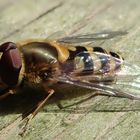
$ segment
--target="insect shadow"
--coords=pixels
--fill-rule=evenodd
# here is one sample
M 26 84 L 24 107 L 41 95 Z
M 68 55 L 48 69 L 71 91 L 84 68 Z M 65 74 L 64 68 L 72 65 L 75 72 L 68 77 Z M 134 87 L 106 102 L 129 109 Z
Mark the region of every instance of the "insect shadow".
M 48 101 L 46 106 L 45 108 L 49 105 L 55 104 L 59 106 L 58 107 L 54 109 L 54 108 L 48 110 L 44 109 L 40 111 L 51 112 L 70 112 L 83 113 L 88 109 L 90 113 L 91 112 L 121 112 L 136 111 L 140 111 L 139 107 L 140 103 L 137 101 L 121 98 L 117 98 L 109 97 L 101 98 L 98 102 L 94 103 L 95 98 L 98 98 L 98 96 L 89 90 L 82 88 L 73 87 L 65 86 L 66 87 L 61 86 L 63 87 L 59 89 L 56 88 L 56 94 Z M 28 88 L 23 89 L 21 92 L 10 96 L 0 101 L 0 115 L 3 116 L 9 114 L 22 114 L 23 117 L 26 117 L 36 106 L 39 102 L 45 98 L 45 96 L 41 90 L 34 89 Z M 64 104 L 66 103 L 60 104 L 62 99 L 64 101 L 71 102 L 68 104 Z M 90 104 L 87 108 L 87 105 L 84 108 L 84 106 L 85 101 L 88 104 L 89 99 L 90 100 Z M 114 102 L 119 99 L 119 104 Z M 81 108 L 79 105 L 83 105 Z

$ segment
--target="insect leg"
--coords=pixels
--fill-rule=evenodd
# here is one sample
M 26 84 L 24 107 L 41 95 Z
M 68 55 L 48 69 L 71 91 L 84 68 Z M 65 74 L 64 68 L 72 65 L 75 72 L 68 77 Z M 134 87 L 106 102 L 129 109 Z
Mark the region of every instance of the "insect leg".
M 41 101 L 34 111 L 25 118 L 26 119 L 22 121 L 25 121 L 25 123 L 23 127 L 22 128 L 21 132 L 19 133 L 22 137 L 23 136 L 27 129 L 28 125 L 35 116 L 39 111 L 45 104 L 48 100 L 54 93 L 54 90 L 52 89 L 50 89 L 46 92 L 49 93 L 45 98 L 45 99 Z
M 60 101 L 58 103 L 58 100 L 56 104 L 59 109 L 63 109 L 64 108 Z
M 8 92 L 0 96 L 0 100 L 2 100 L 9 96 L 11 93 Z
M 128 93 L 115 90 L 114 93 L 116 94 L 112 95 L 116 97 L 120 97 L 127 98 L 133 100 L 140 100 L 140 96 L 138 96 Z
M 49 89 L 51 90 L 48 90 L 48 94 L 49 93 L 43 101 L 41 101 L 41 102 L 34 111 L 31 115 L 31 118 L 30 116 L 29 121 L 31 121 L 39 111 L 45 104 L 50 97 L 54 94 L 54 90 L 53 89 Z
M 0 100 L 2 100 L 9 96 L 10 94 L 14 94 L 14 92 L 8 88 L 3 89 L 0 93 L 1 95 L 0 96 Z

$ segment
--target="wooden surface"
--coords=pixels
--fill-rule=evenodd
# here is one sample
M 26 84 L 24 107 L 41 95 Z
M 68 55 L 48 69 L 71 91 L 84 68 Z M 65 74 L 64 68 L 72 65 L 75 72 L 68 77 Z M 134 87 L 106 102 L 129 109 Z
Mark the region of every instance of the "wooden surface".
M 92 95 L 92 92 L 81 89 L 69 91 L 66 96 L 63 89 L 61 101 L 64 106 L 71 106 L 61 110 L 57 107 L 54 101 L 45 106 L 32 121 L 28 131 L 23 138 L 18 135 L 18 129 L 19 120 L 24 111 L 29 108 L 30 104 L 37 102 L 37 98 L 42 98 L 34 91 L 22 91 L 22 95 L 15 95 L 11 96 L 0 103 L 0 140 L 17 140 L 21 139 L 28 140 L 32 139 L 37 140 L 43 139 L 44 140 L 125 140 L 123 139 L 132 140 L 140 140 L 140 101 L 133 101 L 128 99 L 108 97 L 97 97 L 91 98 L 82 103 L 71 105 L 85 99 Z M 64 31 L 68 34 L 90 33 L 97 32 L 104 30 L 128 30 L 129 34 L 122 38 L 104 42 L 103 47 L 119 52 L 129 63 L 134 63 L 140 67 L 140 47 L 139 49 L 140 43 L 140 1 L 136 0 L 87 0 L 83 1 L 79 0 L 37 0 L 0 0 L 0 42 L 9 41 L 17 41 L 32 38 L 45 38 L 58 31 Z

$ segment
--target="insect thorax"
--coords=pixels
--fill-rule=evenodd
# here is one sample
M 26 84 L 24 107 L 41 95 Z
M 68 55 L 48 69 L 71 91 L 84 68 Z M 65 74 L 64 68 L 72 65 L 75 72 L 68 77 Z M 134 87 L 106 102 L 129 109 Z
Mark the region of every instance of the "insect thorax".
M 21 51 L 23 52 L 23 56 L 25 65 L 25 77 L 27 78 L 30 83 L 39 83 L 44 80 L 46 80 L 52 76 L 52 73 L 56 73 L 55 72 L 58 63 L 57 60 L 57 52 L 55 48 L 49 44 L 47 43 L 34 42 L 27 44 L 24 46 L 22 46 Z

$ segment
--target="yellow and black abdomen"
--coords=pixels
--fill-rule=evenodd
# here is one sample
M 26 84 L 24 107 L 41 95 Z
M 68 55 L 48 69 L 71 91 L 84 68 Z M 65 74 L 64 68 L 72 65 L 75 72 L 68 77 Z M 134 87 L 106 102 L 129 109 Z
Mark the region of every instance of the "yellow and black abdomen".
M 109 53 L 105 51 L 105 50 L 100 47 L 94 47 L 91 49 L 89 49 L 85 47 L 78 46 L 77 48 L 76 46 L 76 51 L 70 53 L 70 59 L 73 59 L 73 68 L 76 73 L 83 74 L 102 74 L 111 72 L 115 73 L 116 71 L 120 69 L 122 63 L 122 59 L 118 54 L 113 52 L 109 52 Z

